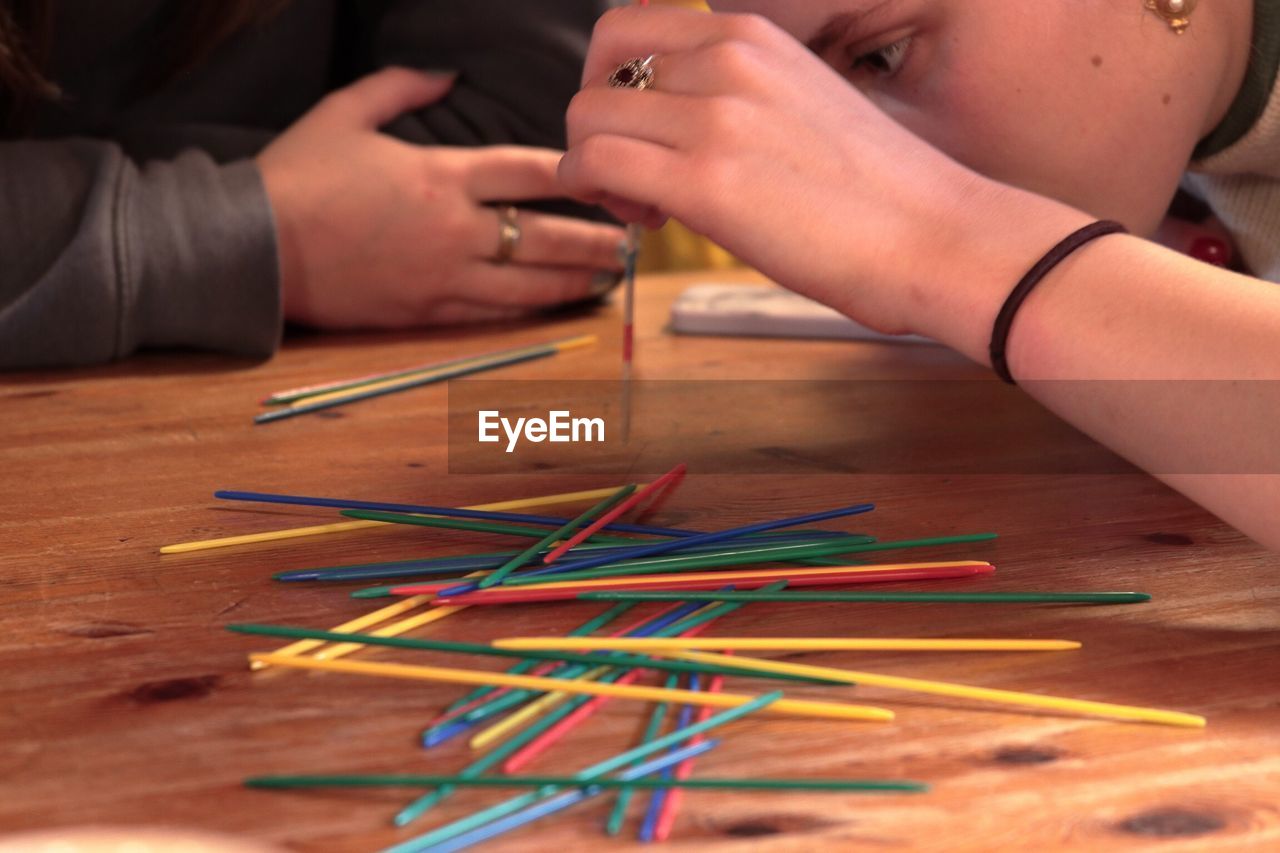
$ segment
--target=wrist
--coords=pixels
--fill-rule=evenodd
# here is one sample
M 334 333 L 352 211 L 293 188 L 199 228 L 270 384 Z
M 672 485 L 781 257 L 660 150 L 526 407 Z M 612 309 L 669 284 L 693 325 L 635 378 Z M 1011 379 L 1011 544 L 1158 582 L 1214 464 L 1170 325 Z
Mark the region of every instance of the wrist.
M 976 176 L 952 204 L 934 206 L 941 213 L 927 232 L 930 249 L 918 279 L 921 285 L 907 288 L 911 314 L 916 320 L 913 331 L 939 341 L 983 365 L 990 365 L 989 348 L 994 322 L 1009 294 L 1033 265 L 1067 235 L 1095 220 L 1088 214 L 1039 195 Z
M 286 320 L 299 320 L 304 286 L 304 272 L 297 230 L 289 211 L 287 195 L 278 176 L 259 161 L 259 167 L 270 204 L 275 234 L 278 282 L 282 311 Z

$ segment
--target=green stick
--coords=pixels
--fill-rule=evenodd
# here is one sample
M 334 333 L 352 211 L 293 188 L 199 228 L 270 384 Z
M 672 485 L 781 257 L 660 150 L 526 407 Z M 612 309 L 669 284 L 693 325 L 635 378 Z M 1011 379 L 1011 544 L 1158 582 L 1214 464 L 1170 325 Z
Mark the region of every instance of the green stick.
M 392 597 L 391 590 L 402 584 L 369 587 L 358 589 L 349 594 L 352 599 L 368 599 L 388 597 Z
M 753 602 L 862 602 L 923 603 L 1068 603 L 1123 604 L 1147 602 L 1151 599 L 1150 594 L 1138 592 L 1099 592 L 1077 593 L 1055 592 L 1046 593 L 1026 592 L 955 593 L 905 592 L 785 592 L 781 593 L 689 591 L 585 592 L 577 596 L 580 600 L 597 601 L 716 601 Z
M 524 565 L 546 548 L 570 535 L 583 525 L 606 511 L 633 493 L 638 487 L 634 484 L 628 484 L 603 500 L 592 506 L 559 528 L 547 533 L 541 538 L 478 582 L 478 587 L 482 589 L 488 588 L 503 582 L 514 570 Z

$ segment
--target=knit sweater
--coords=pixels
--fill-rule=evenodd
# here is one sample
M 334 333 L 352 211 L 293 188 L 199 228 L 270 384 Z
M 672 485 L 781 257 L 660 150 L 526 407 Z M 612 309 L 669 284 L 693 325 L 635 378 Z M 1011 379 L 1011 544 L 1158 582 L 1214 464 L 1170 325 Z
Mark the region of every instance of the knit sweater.
M 1249 272 L 1260 278 L 1280 283 L 1280 86 L 1276 85 L 1277 34 L 1280 30 L 1280 5 L 1274 0 L 1255 0 L 1254 55 L 1249 74 L 1264 73 L 1270 90 L 1261 113 L 1245 133 L 1223 149 L 1192 163 L 1184 184 L 1206 202 L 1231 234 Z M 1231 110 L 1238 114 L 1243 96 Z

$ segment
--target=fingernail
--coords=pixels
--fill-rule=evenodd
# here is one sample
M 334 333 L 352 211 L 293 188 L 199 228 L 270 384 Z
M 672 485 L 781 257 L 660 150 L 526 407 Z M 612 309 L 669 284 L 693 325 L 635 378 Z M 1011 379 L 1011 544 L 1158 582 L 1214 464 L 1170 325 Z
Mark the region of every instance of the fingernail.
M 1230 260 L 1230 250 L 1226 242 L 1214 237 L 1200 237 L 1193 242 L 1188 252 L 1190 256 L 1198 260 L 1220 267 L 1228 267 Z
M 622 274 L 617 272 L 602 271 L 595 274 L 593 278 L 590 290 L 590 295 L 594 297 L 602 296 L 608 293 L 618 286 L 622 279 Z

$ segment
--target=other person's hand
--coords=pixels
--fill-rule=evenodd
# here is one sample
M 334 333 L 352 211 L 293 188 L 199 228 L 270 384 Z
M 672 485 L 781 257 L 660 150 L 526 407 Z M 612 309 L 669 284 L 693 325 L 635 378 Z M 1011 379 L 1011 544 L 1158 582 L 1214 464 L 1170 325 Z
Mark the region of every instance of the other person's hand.
M 562 196 L 555 175 L 561 152 L 508 145 L 477 149 L 415 146 L 380 133 L 378 128 L 400 115 L 443 98 L 453 84 L 451 77 L 392 68 L 371 75 L 327 96 L 262 152 L 258 161 L 278 225 L 285 318 L 323 328 L 407 327 L 508 317 L 598 294 L 620 267 L 619 248 L 625 234 L 617 227 L 531 211 L 516 214 L 520 237 L 508 260 L 500 258 L 503 207 L 516 202 Z

